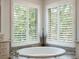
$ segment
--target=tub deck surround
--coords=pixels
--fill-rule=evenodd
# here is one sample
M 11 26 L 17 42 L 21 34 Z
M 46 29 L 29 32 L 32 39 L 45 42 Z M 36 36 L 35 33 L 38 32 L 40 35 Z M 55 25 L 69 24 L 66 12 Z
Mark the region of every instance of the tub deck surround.
M 0 33 L 0 59 L 8 59 L 9 57 L 9 50 L 10 52 L 9 47 L 10 42 L 7 36 L 6 38 L 5 35 Z
M 76 58 L 79 59 L 79 40 L 76 44 Z
M 28 58 L 31 59 L 29 58 L 41 59 L 45 59 L 52 58 L 56 58 L 65 54 L 66 51 L 64 49 L 55 47 L 29 47 L 31 48 L 26 48 L 18 50 L 17 53 L 19 53 L 19 56 L 23 56 Z

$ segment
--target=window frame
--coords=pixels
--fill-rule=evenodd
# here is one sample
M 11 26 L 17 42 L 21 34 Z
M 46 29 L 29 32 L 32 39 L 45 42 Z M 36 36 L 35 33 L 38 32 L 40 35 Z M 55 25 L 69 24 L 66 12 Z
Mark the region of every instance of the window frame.
M 77 30 L 76 23 L 76 15 L 75 17 L 76 13 L 76 8 L 75 10 L 76 7 L 75 2 L 77 1 L 71 0 L 64 1 L 66 0 L 63 1 L 60 1 L 52 3 L 48 5 L 46 5 L 46 19 L 45 17 L 46 21 L 47 25 L 46 23 L 46 29 L 45 27 L 46 31 L 46 36 L 49 36 L 48 35 L 48 10 L 49 8 L 53 8 L 58 6 L 61 5 L 70 4 L 70 2 L 73 6 L 73 17 L 74 15 L 73 20 L 73 24 L 74 22 L 73 27 L 73 34 L 74 38 L 73 36 L 73 41 L 71 45 L 68 43 L 68 46 L 67 44 L 66 46 L 67 43 L 64 44 L 66 45 L 65 47 L 75 47 L 76 35 L 77 35 L 76 28 Z M 47 39 L 49 38 L 46 37 L 46 44 L 50 46 L 50 45 L 54 46 L 52 45 L 64 47 L 63 45 L 59 44 L 61 45 L 55 44 L 47 43 Z M 56 43 L 56 42 L 55 41 L 55 43 Z M 73 45 L 72 46 L 72 44 L 73 44 Z
M 39 42 L 32 44 L 28 44 L 21 46 L 12 46 L 12 39 L 11 42 L 11 47 L 14 48 L 18 48 L 16 49 L 26 47 L 39 46 L 40 44 L 40 34 L 41 29 L 40 24 L 41 23 L 40 18 L 40 5 L 37 5 L 30 2 L 23 1 L 23 4 L 21 1 L 17 0 L 15 1 L 11 1 L 11 19 L 10 23 L 11 27 L 10 25 L 10 31 L 11 33 L 10 34 L 12 35 L 12 22 L 13 18 L 14 14 L 13 16 L 14 10 L 14 5 L 21 5 L 27 8 L 36 8 L 38 13 L 37 12 L 38 17 L 37 15 L 37 21 L 38 27 L 37 25 L 38 30 L 37 31 L 38 35 L 37 35 L 39 38 L 38 37 Z M 11 36 L 10 35 L 10 37 L 11 37 Z

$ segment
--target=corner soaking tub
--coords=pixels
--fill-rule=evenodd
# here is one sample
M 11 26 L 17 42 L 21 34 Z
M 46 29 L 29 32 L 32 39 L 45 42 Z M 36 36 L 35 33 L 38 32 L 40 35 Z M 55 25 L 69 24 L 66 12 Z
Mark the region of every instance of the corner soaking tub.
M 59 56 L 64 55 L 66 51 L 64 49 L 55 47 L 31 47 L 29 48 L 24 48 L 17 51 L 19 54 L 19 56 L 23 56 L 28 58 L 29 59 L 44 59 L 55 58 Z

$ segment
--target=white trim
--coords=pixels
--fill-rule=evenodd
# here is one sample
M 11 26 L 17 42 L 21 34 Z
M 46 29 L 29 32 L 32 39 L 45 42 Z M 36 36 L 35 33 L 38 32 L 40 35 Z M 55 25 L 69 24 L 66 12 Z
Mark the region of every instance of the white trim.
M 74 0 L 62 0 L 60 1 L 59 1 L 46 5 L 46 9 L 49 8 L 57 7 L 57 6 L 65 4 L 69 4 L 74 2 Z
M 57 30 L 56 28 L 57 32 L 57 40 L 59 40 L 60 35 L 59 37 L 60 33 L 60 27 L 59 29 L 60 25 L 60 19 L 59 12 L 60 14 L 59 6 L 58 9 L 59 11 L 57 11 L 58 15 L 57 16 L 57 24 L 58 22 L 57 26 Z
M 75 13 L 75 1 L 73 0 L 68 0 L 66 1 L 61 1 L 55 2 L 46 6 L 46 18 L 47 28 L 46 26 L 47 33 L 48 35 L 48 9 L 57 7 L 61 5 L 70 4 L 74 5 L 73 6 L 73 14 L 74 18 L 73 16 L 73 22 L 76 23 L 75 16 L 76 18 Z M 64 46 L 75 47 L 75 40 L 76 32 L 75 34 L 76 31 L 75 26 L 77 25 L 73 24 L 73 40 L 72 38 L 73 42 L 66 42 L 68 41 L 64 42 L 59 40 L 57 41 L 58 40 L 53 40 L 49 42 L 50 41 L 46 41 L 48 42 L 46 43 L 53 44 Z M 48 37 L 46 38 L 48 39 Z M 75 32 L 74 33 L 74 31 L 75 31 Z M 52 41 L 53 41 L 53 42 L 52 43 Z M 62 45 L 62 44 L 63 44 L 64 45 Z
M 29 2 L 26 0 L 15 0 L 13 1 L 17 3 L 15 4 L 17 4 L 24 5 L 22 6 L 33 8 L 31 7 L 37 8 L 41 6 L 36 4 L 35 4 L 31 2 Z
M 47 44 L 55 45 L 65 47 L 70 47 L 73 48 L 71 47 L 75 48 L 75 43 L 71 42 L 66 42 L 54 40 L 52 41 L 48 41 Z
M 21 2 L 21 1 L 17 0 L 16 1 L 13 1 L 12 8 L 11 10 L 12 10 L 12 14 L 11 14 L 12 20 L 11 20 L 11 36 L 12 36 L 12 20 L 13 20 L 13 15 L 14 13 L 13 12 L 14 12 L 14 7 L 15 5 L 20 5 L 26 7 L 26 8 L 36 8 L 38 13 L 37 13 L 38 15 L 37 15 L 38 32 L 37 32 L 38 34 L 37 35 L 38 36 L 38 39 L 37 39 L 38 41 L 31 41 L 31 42 L 28 42 L 29 40 L 27 40 L 27 42 L 17 42 L 17 45 L 15 44 L 15 42 L 12 43 L 12 40 L 11 40 L 11 45 L 13 47 L 20 45 L 22 46 L 22 43 L 23 45 L 37 44 L 37 43 L 40 43 L 40 35 L 39 34 L 40 33 L 40 6 L 29 2 L 29 3 L 25 1 L 25 2 L 23 1 Z M 23 43 L 26 43 L 26 44 L 23 44 Z M 16 1 L 18 1 L 17 3 Z M 28 29 L 29 30 L 29 29 Z M 29 39 L 29 38 L 28 38 Z M 14 44 L 14 45 L 13 44 Z

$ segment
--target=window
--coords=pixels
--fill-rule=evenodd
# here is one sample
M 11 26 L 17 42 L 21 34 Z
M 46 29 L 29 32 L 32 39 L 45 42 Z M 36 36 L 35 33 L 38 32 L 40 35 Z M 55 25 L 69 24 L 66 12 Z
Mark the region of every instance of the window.
M 74 45 L 75 36 L 74 38 L 75 31 L 74 30 L 75 26 L 74 28 L 75 23 L 74 25 L 75 21 L 74 23 L 74 18 L 73 13 L 74 15 L 73 4 L 71 3 L 67 3 L 69 2 L 63 4 L 59 4 L 53 7 L 49 7 L 47 8 L 48 16 L 47 21 L 48 19 L 48 25 L 47 32 L 48 32 L 47 36 L 48 34 L 47 39 L 47 43 L 50 44 L 54 44 L 64 46 L 71 47 L 75 46 Z
M 12 45 L 13 47 L 26 45 L 31 44 L 39 43 L 38 34 L 38 8 L 28 7 L 26 7 L 22 5 L 16 4 L 18 5 L 14 5 L 13 19 L 12 22 L 12 37 L 11 35 Z

